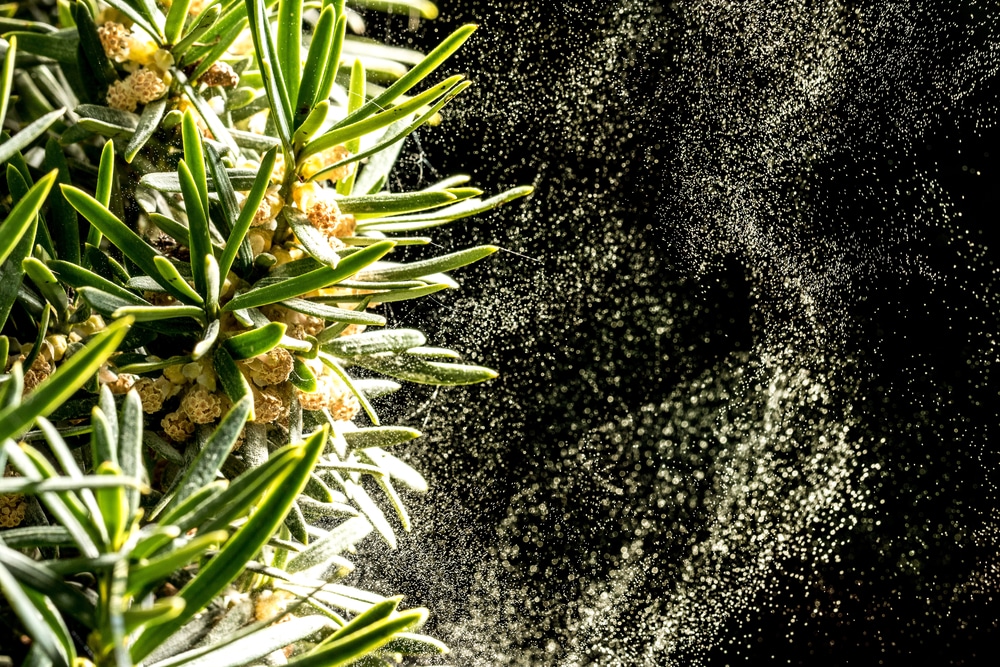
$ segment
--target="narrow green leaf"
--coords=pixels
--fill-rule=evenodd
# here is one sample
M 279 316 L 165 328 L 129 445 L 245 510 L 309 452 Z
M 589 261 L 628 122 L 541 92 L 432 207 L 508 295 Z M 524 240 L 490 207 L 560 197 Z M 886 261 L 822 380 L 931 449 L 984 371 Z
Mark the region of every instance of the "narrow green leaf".
M 185 54 L 196 42 L 210 30 L 216 26 L 223 9 L 218 4 L 214 4 L 198 16 L 196 21 L 184 36 L 174 47 L 171 51 L 172 54 L 177 61 L 183 64 Z M 215 59 L 210 62 L 214 63 Z
M 113 433 L 107 418 L 99 406 L 94 406 L 91 413 L 91 422 L 92 426 L 91 437 L 91 453 L 95 470 L 104 462 L 117 463 L 117 438 Z
M 76 26 L 80 42 L 80 51 L 82 55 L 82 62 L 87 64 L 90 70 L 97 79 L 98 84 L 102 90 L 118 79 L 113 65 L 105 54 L 90 7 L 84 2 L 76 2 L 73 7 Z M 155 29 L 149 34 L 156 35 Z
M 54 309 L 60 321 L 65 321 L 69 306 L 68 296 L 56 278 L 43 262 L 28 256 L 22 263 L 22 268 L 36 286 L 43 297 Z
M 300 162 L 305 158 L 356 138 L 364 136 L 387 126 L 417 111 L 445 94 L 462 83 L 463 76 L 456 75 L 396 106 L 388 107 L 374 115 L 366 115 L 352 124 L 339 123 L 330 130 L 308 144 L 299 154 Z
M 209 205 L 205 155 L 201 134 L 198 128 L 191 110 L 187 109 L 184 113 L 182 121 L 182 134 L 184 154 L 184 161 L 188 168 L 203 208 L 207 213 Z M 182 177 L 181 184 L 183 189 L 184 182 Z
M 356 324 L 374 326 L 384 326 L 386 322 L 383 316 L 365 311 L 358 311 L 340 308 L 302 299 L 287 299 L 280 304 L 292 310 L 329 321 L 335 321 L 350 324 Z
M 2 540 L 8 546 L 14 549 L 30 549 L 44 547 L 59 547 L 70 546 L 74 544 L 73 539 L 69 532 L 62 526 L 25 526 L 16 528 L 5 529 L 2 534 Z
M 409 514 L 401 498 L 389 479 L 384 475 L 373 475 L 374 482 L 379 486 L 386 495 L 394 509 L 402 527 L 405 532 L 411 532 L 411 522 Z
M 232 355 L 233 359 L 247 359 L 264 353 L 278 346 L 284 336 L 287 326 L 283 323 L 271 322 L 267 325 L 257 328 L 251 331 L 235 335 L 225 340 L 224 345 L 227 351 Z
M 243 246 L 247 257 L 251 257 L 249 244 L 246 235 L 257 211 L 266 194 L 277 153 L 276 149 L 270 149 L 262 158 L 259 170 L 255 177 L 242 209 L 234 224 L 219 263 L 220 277 L 225 280 Z M 243 266 L 243 271 L 248 270 L 250 266 Z
M 201 295 L 207 294 L 204 258 L 212 253 L 212 249 L 207 207 L 207 185 L 204 181 L 204 163 L 200 164 L 201 178 L 199 183 L 184 159 L 178 163 L 178 174 L 183 195 L 189 224 L 189 246 L 192 260 L 191 265 L 195 284 L 194 289 Z M 201 196 L 203 187 L 205 188 L 204 200 Z
M 133 552 L 134 558 L 148 558 L 168 542 L 181 534 L 180 528 L 176 525 L 194 512 L 201 506 L 209 502 L 224 491 L 228 486 L 228 480 L 214 480 L 194 492 L 186 499 L 160 518 L 158 522 L 160 527 L 170 528 L 169 535 L 163 535 L 167 539 L 156 538 L 148 544 L 140 540 Z M 153 512 L 150 518 L 156 518 L 157 514 Z
M 529 185 L 512 189 L 485 200 L 474 198 L 427 213 L 407 215 L 398 215 L 388 218 L 366 219 L 358 222 L 358 231 L 400 232 L 409 232 L 442 225 L 459 219 L 486 212 L 521 197 L 527 196 L 534 191 Z
M 418 211 L 438 207 L 457 200 L 455 196 L 447 191 L 421 191 L 403 193 L 389 193 L 342 198 L 337 200 L 338 206 L 342 213 L 349 213 L 360 219 L 365 217 L 382 216 Z
M 445 348 L 425 346 L 418 346 L 405 351 L 406 355 L 411 355 L 427 359 L 441 359 L 460 360 L 461 356 L 458 352 Z
M 181 465 L 184 461 L 184 457 L 169 443 L 151 431 L 145 431 L 143 434 L 143 444 L 152 451 L 171 463 Z
M 143 410 L 138 394 L 134 391 L 130 391 L 125 395 L 119 421 L 118 446 L 118 460 L 124 476 L 138 479 L 142 470 L 142 448 Z M 133 517 L 138 510 L 140 497 L 139 489 L 132 487 L 126 487 L 125 491 L 129 509 L 129 515 Z
M 126 334 L 131 323 L 131 319 L 123 319 L 112 323 L 102 331 L 94 335 L 84 348 L 62 363 L 55 373 L 44 381 L 18 405 L 6 408 L 0 412 L 0 441 L 15 436 L 20 433 L 39 416 L 45 416 L 64 402 L 97 371 L 99 367 L 116 348 Z
M 463 81 L 453 87 L 440 97 L 422 114 L 415 119 L 407 123 L 405 118 L 392 124 L 376 145 L 368 149 L 352 155 L 338 162 L 328 165 L 321 171 L 311 175 L 308 180 L 321 180 L 334 170 L 354 162 L 363 160 L 384 150 L 388 147 L 402 140 L 432 118 L 455 97 L 470 86 L 471 82 Z
M 231 233 L 236 224 L 239 213 L 239 207 L 233 187 L 225 167 L 218 152 L 209 144 L 205 149 L 207 160 L 208 172 L 212 178 L 214 189 L 218 196 L 219 202 L 223 215 L 224 233 Z
M 0 75 L 0 126 L 2 126 L 5 119 L 7 110 L 11 95 L 14 69 L 17 52 L 17 38 L 15 34 L 8 37 L 8 46 Z
M 11 239 L 5 236 L 8 232 L 6 223 L 0 223 L 0 252 L 7 252 L 7 259 L 0 263 L 0 275 L 4 276 L 0 283 L 0 322 L 5 322 L 21 287 L 23 275 L 22 262 L 31 253 L 34 243 L 39 217 L 35 214 L 27 217 L 27 228 L 20 232 L 20 239 L 7 251 L 2 250 Z M 7 174 L 9 182 L 20 181 L 24 186 L 23 190 L 25 193 L 28 189 L 20 174 L 13 166 L 8 164 Z M 39 203 L 44 199 L 45 195 L 41 193 Z M 17 220 L 11 225 L 12 228 L 17 226 Z M 24 215 L 26 211 L 22 210 L 18 215 Z M 9 216 L 7 222 L 11 221 Z
M 86 193 L 72 186 L 62 185 L 62 190 L 70 204 L 98 229 L 144 272 L 155 279 L 160 275 L 154 259 L 159 254 L 140 237 L 122 222 L 102 204 Z M 183 293 L 178 291 L 161 277 L 158 282 L 172 295 L 182 301 L 187 298 Z
M 374 194 L 382 188 L 397 161 L 404 142 L 400 139 L 392 142 L 375 152 L 371 154 L 357 178 L 355 184 L 355 191 L 365 194 Z M 394 123 L 387 128 L 384 135 L 378 143 L 382 144 L 385 139 L 400 135 L 412 121 L 407 117 Z
M 137 480 L 121 477 L 111 478 L 100 476 L 89 475 L 77 478 L 61 477 L 56 477 L 39 481 L 26 480 L 22 478 L 0 480 L 0 488 L 4 494 L 26 494 L 39 495 L 47 493 L 84 492 L 97 489 L 105 490 L 110 489 L 131 488 L 140 489 L 141 485 Z
M 41 352 L 44 341 L 48 334 L 48 330 L 53 309 L 50 304 L 44 304 L 39 324 L 31 350 L 27 355 L 22 363 L 24 368 L 30 369 Z
M 331 628 L 332 622 L 323 616 L 311 615 L 302 617 L 289 615 L 286 621 L 266 627 L 259 627 L 244 636 L 236 638 L 229 636 L 220 639 L 218 643 L 186 652 L 169 659 L 151 664 L 150 667 L 221 667 L 259 664 L 260 659 L 295 642 L 304 640 L 322 630 Z
M 327 101 L 323 98 L 317 99 L 317 94 L 329 61 L 333 44 L 336 18 L 333 6 L 328 4 L 323 9 L 315 26 L 304 67 L 295 107 L 296 113 L 296 128 L 302 126 L 307 115 L 320 104 Z
M 476 29 L 477 25 L 465 25 L 454 32 L 433 50 L 418 64 L 378 96 L 369 101 L 363 107 L 340 122 L 336 127 L 343 127 L 367 117 L 386 107 L 398 98 L 403 95 L 434 71 L 463 45 Z
M 368 535 L 374 529 L 366 517 L 354 517 L 342 523 L 321 538 L 312 542 L 302 551 L 294 556 L 286 563 L 285 568 L 287 572 L 294 573 L 317 570 L 325 570 L 332 559 L 350 549 Z
M 319 85 L 314 98 L 314 103 L 329 99 L 333 89 L 334 83 L 340 67 L 341 56 L 346 35 L 347 23 L 347 16 L 341 11 L 336 11 L 337 18 L 334 26 L 329 55 L 326 61 L 322 80 Z
M 415 383 L 446 386 L 473 384 L 495 379 L 497 375 L 496 371 L 488 368 L 472 365 L 426 361 L 416 357 L 395 355 L 393 356 L 362 356 L 350 357 L 353 363 L 389 376 Z
M 119 550 L 123 544 L 127 528 L 130 521 L 129 504 L 123 486 L 115 487 L 99 487 L 94 490 L 110 540 L 109 550 Z M 98 476 L 106 476 L 110 478 L 122 478 L 121 468 L 111 460 L 106 460 L 97 467 L 96 472 Z
M 36 418 L 36 423 L 49 445 L 50 450 L 68 478 L 72 480 L 84 480 L 83 473 L 75 459 L 73 453 L 65 442 L 57 429 L 44 417 Z M 100 517 L 100 510 L 93 492 L 88 488 L 80 488 L 76 489 L 67 489 L 77 491 L 81 500 L 89 511 L 92 517 Z M 100 541 L 107 543 L 108 537 L 103 522 L 94 521 L 93 526 L 98 530 Z M 46 481 L 56 481 L 61 478 Z
M 367 74 L 363 63 L 360 59 L 356 59 L 353 65 L 348 91 L 348 113 L 352 113 L 362 107 L 366 98 Z M 348 198 L 353 192 L 357 171 L 352 169 L 347 176 L 338 180 L 336 187 L 338 194 Z M 345 145 L 349 154 L 358 154 L 361 144 L 360 136 L 347 141 Z
M 355 384 L 368 398 L 377 398 L 391 394 L 401 389 L 401 385 L 391 380 L 383 378 L 364 378 L 355 380 Z
M 49 205 L 46 220 L 53 237 L 54 244 L 60 258 L 76 263 L 80 263 L 80 226 L 76 213 L 59 191 L 52 191 L 48 199 Z M 67 184 L 71 182 L 69 167 L 62 148 L 57 139 L 50 137 L 46 143 L 43 164 L 43 171 L 58 170 L 56 183 Z
M 217 142 L 226 147 L 236 155 L 240 155 L 239 148 L 226 126 L 219 117 L 209 105 L 207 100 L 194 89 L 190 83 L 184 82 L 183 89 L 188 98 L 192 103 L 200 116 Z M 182 79 L 184 75 L 178 72 L 178 79 Z
M 196 491 L 214 480 L 222 464 L 233 449 L 253 406 L 252 396 L 244 396 L 241 400 L 234 404 L 215 429 L 211 436 L 187 469 L 177 487 L 177 491 L 167 508 L 168 512 L 190 496 Z
M 91 273 L 86 278 L 86 282 L 78 280 L 79 276 L 68 276 L 68 271 L 60 270 L 57 274 L 69 284 L 77 288 L 77 292 L 85 300 L 88 305 L 100 314 L 109 316 L 118 309 L 127 306 L 152 306 L 149 303 L 112 283 L 107 282 L 102 286 L 91 286 L 91 283 L 97 283 L 102 278 Z
M 293 145 L 296 150 L 299 150 L 312 139 L 326 121 L 329 114 L 330 105 L 328 101 L 322 100 L 307 114 L 298 126 L 293 136 Z
M 185 245 L 189 242 L 190 234 L 188 226 L 161 214 L 155 213 L 149 213 L 148 217 L 161 231 L 175 239 L 181 245 Z M 213 243 L 213 251 L 214 253 L 219 247 Z
M 159 127 L 166 111 L 167 103 L 167 96 L 146 104 L 141 114 L 137 125 L 131 138 L 125 148 L 124 155 L 126 162 L 131 163 L 139 152 L 145 145 Z
M 180 180 L 176 172 L 158 172 L 144 175 L 140 180 L 141 185 L 166 193 L 176 193 L 181 192 Z M 227 169 L 227 173 L 234 189 L 239 191 L 250 190 L 253 186 L 261 170 L 239 169 Z M 209 180 L 208 185 L 209 191 L 215 191 L 214 182 Z M 266 175 L 269 181 L 270 177 L 269 170 Z
M 252 394 L 251 388 L 230 354 L 226 349 L 219 347 L 213 354 L 213 366 L 225 392 L 228 398 L 235 404 Z M 255 418 L 251 401 L 250 421 Z
M 356 294 L 333 297 L 319 297 L 313 300 L 323 303 L 358 303 L 369 301 L 375 304 L 389 303 L 419 298 L 447 289 L 456 287 L 453 283 L 437 282 L 421 287 L 398 289 L 361 294 Z
M 194 46 L 185 52 L 182 61 L 185 65 L 191 63 L 199 63 L 192 72 L 190 80 L 196 81 L 216 62 L 228 51 L 230 47 L 240 36 L 249 23 L 243 7 L 235 7 L 206 32 L 201 46 Z
M 371 522 L 377 532 L 391 549 L 397 549 L 397 540 L 392 527 L 381 508 L 371 497 L 364 487 L 350 479 L 343 479 L 342 485 L 345 492 L 354 504 Z
M 135 565 L 130 569 L 127 590 L 133 593 L 140 591 L 149 586 L 160 583 L 195 560 L 203 556 L 207 550 L 226 541 L 229 536 L 228 531 L 221 530 L 204 533 L 200 533 L 183 546 L 169 551 L 161 556 L 152 559 L 145 563 Z M 182 598 L 185 602 L 184 608 L 187 609 L 190 601 Z M 171 621 L 177 621 L 175 616 Z
M 23 235 L 32 226 L 41 207 L 53 185 L 58 172 L 52 171 L 38 181 L 18 203 L 4 221 L 0 225 L 0 263 L 4 262 L 11 254 Z
M 118 418 L 118 411 L 114 396 L 106 385 L 100 385 L 99 392 L 98 406 L 102 412 L 107 421 L 114 451 L 114 457 L 109 459 L 117 463 Z
M 384 263 L 363 272 L 359 277 L 365 280 L 379 281 L 384 280 L 403 280 L 414 279 L 459 268 L 480 260 L 496 252 L 499 248 L 495 246 L 486 245 L 463 250 L 426 260 L 405 264 L 394 264 Z
M 184 26 L 192 0 L 174 0 L 170 5 L 167 16 L 163 34 L 168 44 L 177 44 L 181 38 Z
M 296 100 L 299 94 L 300 76 L 302 67 L 301 58 L 302 23 L 302 0 L 279 0 L 277 14 L 276 54 L 280 73 L 284 76 L 285 86 L 289 100 Z M 294 117 L 290 112 L 289 116 Z
M 324 344 L 321 349 L 326 353 L 341 357 L 352 357 L 358 355 L 368 355 L 389 352 L 400 352 L 410 348 L 422 345 L 426 342 L 426 338 L 420 331 L 409 329 L 390 329 L 370 331 L 337 338 Z
M 138 322 L 149 322 L 180 318 L 190 318 L 194 319 L 203 325 L 207 325 L 207 320 L 203 309 L 196 306 L 129 306 L 118 307 L 111 315 L 115 319 L 129 317 Z
M 342 258 L 336 268 L 326 266 L 306 274 L 261 287 L 254 288 L 233 298 L 222 310 L 231 311 L 235 309 L 255 307 L 294 298 L 353 276 L 365 267 L 376 261 L 390 251 L 394 245 L 391 241 L 384 241 Z
M 293 369 L 288 379 L 295 387 L 301 391 L 308 393 L 315 392 L 317 387 L 317 380 L 315 375 L 308 365 L 305 364 L 299 356 L 293 356 Z
M 75 32 L 71 35 L 61 32 L 47 34 L 23 31 L 14 31 L 6 34 L 9 39 L 17 39 L 20 53 L 15 54 L 17 63 L 20 67 L 24 54 L 30 53 L 54 60 L 65 65 L 76 63 L 79 59 L 79 39 Z M 7 61 L 14 62 L 15 58 L 8 57 Z
M 255 53 L 259 69 L 263 78 L 265 91 L 269 99 L 272 118 L 286 155 L 291 156 L 293 150 L 291 138 L 294 130 L 292 126 L 294 116 L 286 83 L 286 76 L 282 69 L 282 63 L 276 52 L 270 29 L 265 0 L 246 0 L 247 15 L 250 19 L 251 32 L 255 47 Z
M 349 446 L 353 449 L 365 449 L 376 446 L 381 448 L 395 446 L 412 440 L 421 436 L 420 432 L 409 427 L 389 426 L 390 427 L 361 428 L 354 430 L 345 430 L 342 434 Z
M 112 192 L 114 188 L 114 142 L 110 140 L 104 144 L 99 164 L 97 184 L 95 192 L 95 199 L 105 207 L 110 207 Z M 87 244 L 99 249 L 102 235 L 99 229 L 90 224 L 87 237 Z
M 336 667 L 352 663 L 382 647 L 399 633 L 426 622 L 427 609 L 417 608 L 384 619 L 356 632 L 347 633 L 350 624 L 337 633 L 338 639 L 328 644 L 324 644 L 308 656 L 292 660 L 288 663 L 290 667 Z
M 38 491 L 32 491 L 46 507 L 59 524 L 65 527 L 73 537 L 77 547 L 85 557 L 94 558 L 100 554 L 97 544 L 102 542 L 103 533 L 95 525 L 95 521 L 72 491 L 58 488 L 50 490 L 43 489 Z M 26 444 L 16 445 L 8 439 L 3 446 L 12 463 L 22 476 L 37 485 L 44 483 L 65 483 L 65 479 L 58 475 L 50 463 L 38 451 Z M 71 484 L 79 484 L 80 480 L 71 480 Z
M 210 322 L 205 331 L 202 337 L 194 347 L 191 356 L 193 361 L 199 360 L 211 351 L 218 337 L 221 327 L 220 320 L 216 319 Z
M 165 257 L 161 256 L 154 256 L 153 260 L 158 270 L 159 276 L 177 291 L 185 295 L 184 301 L 189 304 L 196 305 L 202 305 L 204 301 L 201 295 L 192 288 L 184 279 L 180 274 L 172 262 Z
M 132 607 L 124 612 L 123 617 L 126 633 L 130 634 L 135 632 L 144 626 L 156 625 L 174 619 L 182 613 L 185 606 L 184 602 L 174 597 L 167 597 L 157 600 L 149 608 Z M 127 664 L 126 661 L 120 664 Z
M 205 606 L 243 572 L 246 564 L 268 540 L 284 519 L 286 513 L 303 488 L 315 464 L 325 447 L 328 429 L 324 428 L 313 435 L 302 445 L 295 448 L 295 461 L 274 478 L 271 486 L 255 512 L 247 521 L 228 541 L 218 554 L 200 569 L 198 573 L 177 595 L 186 602 L 185 611 L 178 618 L 146 630 L 136 640 L 131 649 L 132 660 L 141 660 Z
M 420 634 L 410 633 L 399 633 L 383 647 L 386 653 L 397 653 L 408 656 L 442 655 L 449 652 L 448 646 L 433 637 Z
M 247 471 L 231 482 L 228 488 L 185 517 L 176 524 L 186 531 L 195 526 L 204 531 L 221 529 L 229 526 L 233 521 L 245 517 L 258 502 L 259 497 L 268 489 L 275 478 L 281 475 L 298 460 L 295 446 L 287 446 L 271 454 L 270 458 L 262 464 Z

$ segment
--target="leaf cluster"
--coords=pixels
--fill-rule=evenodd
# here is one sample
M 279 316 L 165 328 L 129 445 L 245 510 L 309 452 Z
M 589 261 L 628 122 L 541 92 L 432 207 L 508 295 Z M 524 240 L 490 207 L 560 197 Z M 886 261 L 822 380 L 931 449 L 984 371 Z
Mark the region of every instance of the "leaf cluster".
M 421 331 L 389 325 L 378 304 L 417 299 L 459 286 L 449 273 L 495 253 L 489 245 L 412 258 L 413 249 L 431 243 L 426 230 L 486 212 L 531 193 L 525 186 L 489 196 L 456 175 L 418 191 L 394 191 L 391 175 L 408 135 L 440 120 L 442 110 L 471 84 L 462 75 L 435 75 L 476 30 L 464 25 L 426 55 L 362 39 L 361 8 L 435 18 L 438 9 L 427 0 L 362 1 L 210 0 L 196 13 L 193 0 L 58 0 L 50 14 L 28 2 L 0 7 L 0 122 L 12 132 L 0 135 L 0 361 L 0 508 L 25 517 L 19 526 L 0 529 L 0 609 L 29 640 L 25 665 L 249 665 L 286 659 L 296 665 L 334 665 L 445 652 L 440 642 L 415 633 L 427 613 L 347 585 L 353 566 L 343 555 L 371 533 L 396 547 L 396 527 L 411 528 L 402 490 L 425 491 L 428 484 L 393 449 L 421 435 L 413 429 L 381 424 L 376 401 L 406 381 L 447 387 L 494 379 L 494 370 L 462 362 L 458 352 L 430 345 Z

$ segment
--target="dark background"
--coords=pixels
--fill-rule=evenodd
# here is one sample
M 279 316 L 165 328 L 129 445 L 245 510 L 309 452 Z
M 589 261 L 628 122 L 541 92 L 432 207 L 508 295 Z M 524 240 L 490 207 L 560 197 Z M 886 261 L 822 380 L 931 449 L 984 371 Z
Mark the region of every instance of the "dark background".
M 537 186 L 531 198 L 434 235 L 445 249 L 492 242 L 510 251 L 461 272 L 462 292 L 391 312 L 396 324 L 423 327 L 431 339 L 503 372 L 492 384 L 434 392 L 408 388 L 388 409 L 427 434 L 410 455 L 432 483 L 429 495 L 411 498 L 418 527 L 399 549 L 361 571 L 361 580 L 433 608 L 433 631 L 453 645 L 455 664 L 902 664 L 919 656 L 932 664 L 993 665 L 998 623 L 997 400 L 997 250 L 986 242 L 997 223 L 997 6 L 988 2 L 712 3 L 439 2 L 443 17 L 413 29 L 404 20 L 368 15 L 370 33 L 426 50 L 463 22 L 482 27 L 449 66 L 477 82 L 437 128 L 421 130 L 396 175 L 400 185 L 424 184 L 460 170 L 489 192 L 525 183 Z M 696 551 L 731 520 L 724 557 Z M 783 432 L 769 441 L 771 414 L 780 414 Z M 803 389 L 805 375 L 822 388 L 820 401 Z M 785 499 L 827 497 L 797 509 Z M 747 456 L 733 442 L 756 442 Z M 774 391 L 775 376 L 790 388 Z

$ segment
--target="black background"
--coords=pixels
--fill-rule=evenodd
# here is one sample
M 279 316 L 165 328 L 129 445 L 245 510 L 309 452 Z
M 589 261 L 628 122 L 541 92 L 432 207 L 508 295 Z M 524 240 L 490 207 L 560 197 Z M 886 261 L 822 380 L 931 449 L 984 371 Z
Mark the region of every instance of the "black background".
M 467 170 L 487 192 L 525 183 L 538 187 L 532 198 L 435 235 L 444 248 L 491 242 L 510 250 L 461 273 L 463 291 L 433 304 L 395 309 L 396 324 L 424 326 L 432 339 L 462 349 L 470 359 L 501 369 L 501 378 L 485 386 L 437 392 L 409 389 L 396 404 L 399 419 L 427 432 L 412 456 L 433 484 L 430 495 L 412 498 L 419 526 L 398 552 L 362 569 L 362 580 L 432 607 L 435 632 L 454 645 L 458 664 L 906 664 L 992 665 L 997 636 L 996 419 L 996 247 L 986 243 L 997 223 L 996 5 L 986 3 L 846 3 L 839 9 L 839 47 L 847 53 L 830 104 L 803 129 L 794 113 L 779 134 L 800 141 L 823 134 L 825 153 L 765 169 L 755 149 L 755 110 L 782 94 L 783 60 L 753 62 L 749 32 L 801 20 L 816 3 L 755 3 L 709 10 L 704 3 L 441 2 L 442 17 L 411 30 L 405 21 L 368 15 L 370 32 L 425 50 L 463 22 L 481 23 L 480 31 L 448 68 L 469 73 L 477 85 L 437 129 L 422 130 L 397 175 L 399 185 L 425 184 L 437 175 Z M 656 617 L 677 584 L 668 576 L 639 578 L 605 630 L 583 637 L 580 624 L 589 588 L 614 585 L 640 532 L 645 563 L 682 561 L 687 546 L 674 528 L 694 529 L 711 519 L 702 507 L 657 508 L 644 505 L 662 483 L 656 472 L 678 464 L 656 440 L 669 417 L 645 409 L 681 395 L 701 378 L 757 369 L 762 351 L 785 349 L 816 373 L 830 360 L 831 411 L 849 411 L 861 469 L 879 471 L 858 482 L 871 504 L 846 510 L 862 518 L 857 524 L 810 528 L 832 559 L 784 558 L 767 571 L 771 581 L 731 597 L 713 633 L 672 649 L 654 649 Z M 700 163 L 716 165 L 721 202 L 750 183 L 760 245 L 730 216 L 739 210 L 692 200 L 689 177 Z M 827 281 L 818 325 L 797 308 L 783 279 L 792 274 Z M 710 480 L 690 483 L 690 496 L 707 498 L 713 472 L 712 449 L 700 462 Z M 691 152 L 691 139 L 701 134 L 704 156 Z M 775 263 L 783 257 L 799 268 L 790 272 Z M 808 213 L 790 215 L 789 201 Z

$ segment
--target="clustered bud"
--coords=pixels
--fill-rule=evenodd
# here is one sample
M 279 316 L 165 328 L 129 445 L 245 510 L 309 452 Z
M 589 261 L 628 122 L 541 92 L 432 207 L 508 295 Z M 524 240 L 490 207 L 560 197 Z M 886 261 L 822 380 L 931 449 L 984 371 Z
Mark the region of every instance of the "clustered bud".
M 130 54 L 131 32 L 123 25 L 114 21 L 109 21 L 98 27 L 98 34 L 103 48 L 108 58 L 118 63 L 122 63 L 128 60 Z
M 291 354 L 284 348 L 277 347 L 253 358 L 240 362 L 250 379 L 259 387 L 277 384 L 287 381 L 293 367 L 293 360 Z
M 159 75 L 152 70 L 143 67 L 128 75 L 125 79 L 116 81 L 109 87 L 107 96 L 108 105 L 113 108 L 130 112 L 135 111 L 137 104 L 146 104 L 159 98 L 166 94 L 168 88 Z
M 260 389 L 256 386 L 252 385 L 254 404 L 255 422 L 260 423 L 272 423 L 281 419 L 288 414 L 288 406 L 282 398 L 273 387 L 267 387 Z
M 210 391 L 202 385 L 196 384 L 190 388 L 181 400 L 181 409 L 194 424 L 205 424 L 213 422 L 221 416 L 223 408 L 223 397 Z
M 140 398 L 144 412 L 153 414 L 161 410 L 165 402 L 179 391 L 178 387 L 162 376 L 155 379 L 141 378 L 135 382 L 134 387 Z
M 0 494 L 0 528 L 11 528 L 19 526 L 24 519 L 28 504 L 27 499 L 21 494 Z M 4 473 L 3 477 L 15 477 L 19 476 L 13 469 L 8 466 Z
M 195 425 L 182 411 L 174 411 L 166 415 L 161 421 L 161 426 L 167 436 L 176 442 L 185 442 L 195 431 Z
M 24 373 L 23 380 L 25 396 L 30 393 L 54 371 L 55 363 L 62 360 L 67 350 L 71 339 L 62 334 L 48 335 L 42 342 L 38 355 L 34 360 L 30 369 L 22 369 Z M 18 363 L 24 364 L 33 349 L 33 343 L 20 346 L 20 353 L 5 360 L 7 369 Z M 80 336 L 76 334 L 71 334 L 72 340 L 79 340 Z
M 221 61 L 218 61 L 211 65 L 199 79 L 199 83 L 209 86 L 234 87 L 239 83 L 239 77 L 231 66 Z

